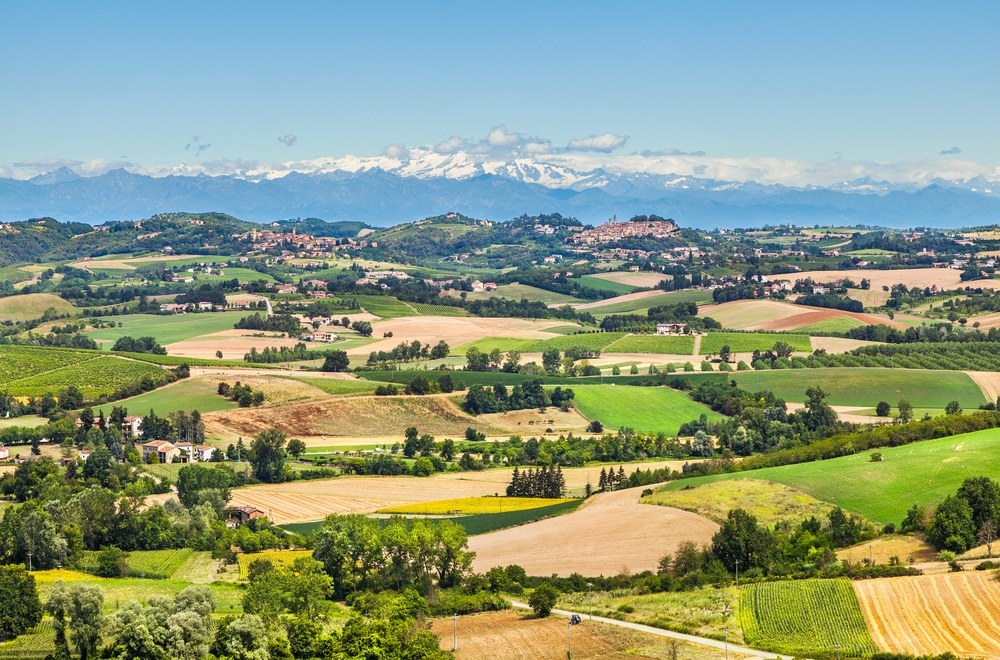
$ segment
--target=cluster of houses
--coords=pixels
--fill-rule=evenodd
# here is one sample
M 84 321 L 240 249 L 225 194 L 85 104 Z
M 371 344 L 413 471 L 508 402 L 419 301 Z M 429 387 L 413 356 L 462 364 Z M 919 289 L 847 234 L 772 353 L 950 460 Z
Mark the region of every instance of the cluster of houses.
M 309 256 L 319 258 L 336 258 L 341 255 L 350 258 L 350 253 L 339 254 L 338 250 L 353 248 L 377 247 L 377 242 L 365 239 L 318 237 L 307 234 L 300 234 L 293 228 L 291 232 L 273 231 L 269 229 L 253 230 L 235 237 L 240 240 L 249 242 L 253 250 L 260 253 L 276 253 L 282 256 Z M 277 224 L 270 225 L 276 228 Z
M 577 245 L 596 245 L 614 242 L 629 238 L 639 238 L 643 237 L 658 238 L 667 238 L 677 233 L 678 229 L 674 222 L 663 220 L 629 221 L 620 223 L 614 217 L 607 222 L 592 229 L 576 232 L 567 237 L 567 241 Z
M 190 463 L 211 461 L 218 449 L 208 445 L 195 445 L 189 442 L 180 442 L 174 443 L 164 440 L 154 440 L 141 444 L 143 462 L 149 463 L 155 455 L 159 463 Z

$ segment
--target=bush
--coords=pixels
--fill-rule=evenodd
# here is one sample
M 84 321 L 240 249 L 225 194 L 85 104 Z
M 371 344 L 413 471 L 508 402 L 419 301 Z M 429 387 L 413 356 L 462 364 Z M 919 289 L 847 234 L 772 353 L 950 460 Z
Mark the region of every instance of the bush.
M 1000 562 L 989 560 L 987 560 L 980 563 L 975 566 L 975 570 L 979 571 L 1000 569 Z
M 125 577 L 128 572 L 128 554 L 116 546 L 109 546 L 98 552 L 95 574 L 101 577 Z
M 556 603 L 559 593 L 550 583 L 543 583 L 535 588 L 529 597 L 528 601 L 530 606 L 538 617 L 547 617 L 551 612 Z

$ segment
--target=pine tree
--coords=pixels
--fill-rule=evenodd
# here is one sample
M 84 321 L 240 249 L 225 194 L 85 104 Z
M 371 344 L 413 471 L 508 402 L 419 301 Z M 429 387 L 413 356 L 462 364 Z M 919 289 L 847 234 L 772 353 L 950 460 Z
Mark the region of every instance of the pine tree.
M 603 492 L 607 490 L 608 486 L 606 473 L 605 468 L 602 467 L 599 478 L 598 486 L 599 488 L 599 492 Z

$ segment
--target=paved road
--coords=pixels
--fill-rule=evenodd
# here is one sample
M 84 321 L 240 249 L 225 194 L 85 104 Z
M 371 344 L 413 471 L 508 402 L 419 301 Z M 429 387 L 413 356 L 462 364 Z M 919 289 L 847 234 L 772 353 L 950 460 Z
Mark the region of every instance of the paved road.
M 640 624 L 602 617 L 594 616 L 593 620 L 667 638 L 671 638 L 721 650 L 726 650 L 726 644 L 720 641 L 671 631 Z M 770 659 L 792 660 L 791 657 L 729 644 L 727 648 L 730 652 L 747 655 L 755 658 Z M 588 614 L 557 609 L 553 609 L 552 613 L 564 616 L 578 615 L 585 621 L 589 619 Z M 530 609 L 528 604 L 512 601 L 512 605 L 517 608 Z

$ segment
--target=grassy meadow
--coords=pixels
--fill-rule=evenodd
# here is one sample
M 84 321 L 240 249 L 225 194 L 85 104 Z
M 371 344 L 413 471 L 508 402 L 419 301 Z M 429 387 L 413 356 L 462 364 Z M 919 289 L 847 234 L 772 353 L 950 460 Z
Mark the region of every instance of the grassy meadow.
M 643 387 L 608 385 L 572 385 L 577 409 L 590 420 L 599 420 L 606 429 L 611 430 L 628 427 L 640 432 L 676 435 L 681 425 L 705 415 L 711 420 L 722 419 L 719 415 L 705 406 L 692 400 L 684 393 L 665 387 Z
M 115 317 L 110 317 L 115 321 L 121 323 L 122 327 L 89 330 L 86 334 L 99 343 L 104 342 L 111 344 L 122 336 L 140 337 L 152 336 L 162 345 L 180 342 L 208 334 L 233 329 L 234 325 L 239 319 L 252 313 L 248 311 L 236 312 L 212 312 L 165 315 L 138 314 Z
M 729 346 L 731 352 L 752 352 L 756 350 L 766 351 L 771 349 L 778 341 L 791 345 L 793 350 L 803 352 L 812 352 L 810 336 L 801 334 L 736 332 L 712 331 L 702 338 L 700 351 L 701 355 L 718 354 L 723 346 Z
M 95 414 L 102 409 L 107 416 L 115 405 L 126 407 L 131 413 L 141 415 L 152 408 L 159 415 L 166 415 L 173 412 L 197 410 L 203 413 L 236 408 L 235 403 L 217 393 L 217 381 L 199 378 L 182 380 L 163 388 L 94 408 Z M 226 380 L 220 376 L 218 380 Z
M 0 320 L 8 320 L 16 322 L 32 320 L 41 317 L 47 309 L 53 309 L 60 314 L 75 314 L 81 311 L 70 303 L 57 295 L 49 293 L 38 293 L 34 294 L 18 295 L 0 298 Z

